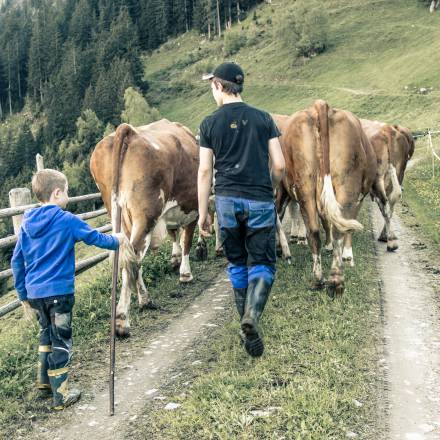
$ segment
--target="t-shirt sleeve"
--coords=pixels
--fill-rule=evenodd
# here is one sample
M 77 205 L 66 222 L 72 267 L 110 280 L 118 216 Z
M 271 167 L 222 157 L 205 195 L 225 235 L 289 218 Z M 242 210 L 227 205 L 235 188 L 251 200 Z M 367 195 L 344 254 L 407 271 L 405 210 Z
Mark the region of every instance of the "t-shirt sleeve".
M 268 128 L 268 138 L 269 140 L 275 138 L 282 136 L 281 135 L 281 133 L 277 127 L 273 119 L 270 114 L 266 113 Z
M 199 129 L 199 134 L 200 138 L 199 143 L 201 147 L 213 149 L 211 142 L 210 136 L 209 123 L 207 119 L 205 118 L 202 122 Z

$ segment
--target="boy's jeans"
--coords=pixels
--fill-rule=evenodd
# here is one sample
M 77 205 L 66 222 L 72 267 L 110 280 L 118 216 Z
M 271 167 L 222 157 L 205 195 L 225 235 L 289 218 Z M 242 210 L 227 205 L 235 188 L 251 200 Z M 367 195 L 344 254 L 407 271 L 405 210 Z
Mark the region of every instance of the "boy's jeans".
M 72 311 L 75 300 L 73 295 L 63 295 L 44 298 L 34 299 L 29 299 L 30 306 L 37 311 L 38 319 L 40 327 L 40 347 L 51 347 L 52 351 L 48 357 L 48 365 L 50 370 L 55 370 L 67 366 L 70 360 L 72 351 Z

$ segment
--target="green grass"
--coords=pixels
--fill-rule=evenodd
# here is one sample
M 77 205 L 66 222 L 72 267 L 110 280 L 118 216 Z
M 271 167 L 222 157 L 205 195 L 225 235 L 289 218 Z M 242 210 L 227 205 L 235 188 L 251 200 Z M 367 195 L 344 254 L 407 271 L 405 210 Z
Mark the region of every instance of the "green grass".
M 167 401 L 178 402 L 183 406 L 174 411 L 163 410 L 163 403 L 147 405 L 145 415 L 125 437 L 135 439 L 151 438 L 168 440 L 188 438 L 229 440 L 238 439 L 333 439 L 342 440 L 348 432 L 354 432 L 362 439 L 383 439 L 379 417 L 380 400 L 377 393 L 378 381 L 376 368 L 379 345 L 379 285 L 375 268 L 374 242 L 371 231 L 356 235 L 354 251 L 357 267 L 346 270 L 346 291 L 343 297 L 334 301 L 329 300 L 324 292 L 313 292 L 308 289 L 311 279 L 311 261 L 309 249 L 295 245 L 293 249 L 294 264 L 290 267 L 283 262 L 278 263 L 277 279 L 262 321 L 267 349 L 262 359 L 254 360 L 248 357 L 239 343 L 238 331 L 239 327 L 236 313 L 231 311 L 225 319 L 226 324 L 209 337 L 209 341 L 201 351 L 197 351 L 197 359 L 202 361 L 201 367 L 193 367 L 190 362 L 185 366 L 180 385 L 173 384 L 161 392 L 167 396 Z M 268 417 L 252 417 L 252 410 L 266 410 L 271 407 L 277 408 Z M 362 219 L 367 232 L 371 227 L 365 210 Z M 330 264 L 330 255 L 324 258 L 327 271 Z
M 28 418 L 44 419 L 48 416 L 47 401 L 42 401 L 32 386 L 35 380 L 38 342 L 38 328 L 29 324 L 22 319 L 22 313 L 20 309 L 1 319 L 0 334 L 0 438 L 6 438 L 14 433 L 24 432 L 32 428 Z M 132 338 L 118 342 L 118 363 L 123 355 L 124 362 L 136 356 L 136 347 L 138 343 L 147 341 L 179 314 L 224 267 L 224 261 L 215 259 L 212 239 L 209 243 L 211 259 L 207 262 L 191 262 L 195 282 L 188 285 L 181 285 L 176 274 L 172 273 L 168 261 L 171 254 L 171 243 L 165 243 L 156 254 L 149 253 L 143 261 L 144 278 L 152 300 L 162 307 L 160 311 L 145 311 L 139 312 L 134 295 L 132 296 L 131 319 Z M 102 263 L 97 267 L 79 276 L 77 283 L 73 322 L 74 336 L 74 353 L 71 376 L 76 385 L 86 392 L 91 383 L 105 380 L 108 373 L 108 358 L 111 278 L 109 264 Z
M 330 15 L 330 47 L 326 52 L 305 62 L 294 60 L 290 50 L 283 45 L 279 34 L 286 17 L 289 1 L 281 0 L 273 4 L 262 5 L 257 9 L 259 26 L 249 18 L 240 25 L 251 42 L 231 58 L 242 65 L 247 75 L 243 97 L 250 103 L 273 112 L 290 113 L 308 106 L 317 98 L 327 99 L 332 106 L 348 109 L 361 116 L 405 125 L 413 129 L 440 125 L 438 81 L 440 46 L 432 43 L 440 38 L 440 14 L 431 14 L 418 2 L 411 0 L 327 0 L 325 5 Z M 223 62 L 222 40 L 207 41 L 204 37 L 191 32 L 168 42 L 166 46 L 145 59 L 145 77 L 150 83 L 149 97 L 165 117 L 184 123 L 194 130 L 198 127 L 203 117 L 216 108 L 208 86 L 199 79 L 206 64 Z M 435 89 L 426 96 L 414 92 L 413 87 L 431 87 Z M 190 63 L 190 59 L 197 60 L 199 51 L 203 53 L 202 59 Z M 266 22 L 271 17 L 271 24 Z
M 409 208 L 412 214 L 410 221 L 412 225 L 417 224 L 424 236 L 440 251 L 440 162 L 436 159 L 432 160 L 432 156 L 425 148 L 428 140 L 424 139 L 418 143 L 418 156 L 421 160 L 408 170 L 405 177 L 403 198 L 404 202 Z M 433 137 L 433 142 L 439 152 L 440 137 Z

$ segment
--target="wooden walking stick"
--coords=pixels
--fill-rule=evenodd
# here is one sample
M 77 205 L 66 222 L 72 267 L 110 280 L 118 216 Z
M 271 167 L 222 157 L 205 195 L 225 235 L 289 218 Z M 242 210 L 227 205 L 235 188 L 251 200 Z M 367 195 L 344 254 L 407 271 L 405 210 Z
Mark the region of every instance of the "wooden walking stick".
M 119 268 L 119 247 L 114 253 L 113 266 L 112 281 L 111 304 L 111 327 L 110 350 L 110 377 L 109 384 L 110 406 L 110 416 L 114 415 L 114 389 L 115 367 L 115 353 L 116 331 L 116 297 Z M 119 233 L 121 229 L 121 208 L 117 202 L 117 206 L 115 224 L 115 233 Z

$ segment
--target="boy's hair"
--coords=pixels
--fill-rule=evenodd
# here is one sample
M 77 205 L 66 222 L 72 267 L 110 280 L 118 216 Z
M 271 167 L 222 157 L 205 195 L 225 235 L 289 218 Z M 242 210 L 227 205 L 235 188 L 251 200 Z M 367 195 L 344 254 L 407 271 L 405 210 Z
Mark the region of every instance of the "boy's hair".
M 243 92 L 243 79 L 240 75 L 240 78 L 237 78 L 238 81 L 242 80 L 239 84 L 237 81 L 237 83 L 221 79 L 217 77 L 213 77 L 212 81 L 216 82 L 222 85 L 223 89 L 223 92 L 230 95 L 237 95 Z
M 34 174 L 32 181 L 32 189 L 37 199 L 41 202 L 47 202 L 50 198 L 53 191 L 58 188 L 64 191 L 67 184 L 67 180 L 66 176 L 62 173 L 56 170 L 50 169 L 43 169 Z

